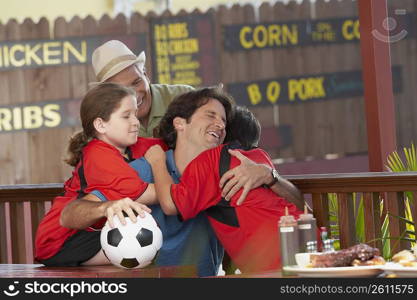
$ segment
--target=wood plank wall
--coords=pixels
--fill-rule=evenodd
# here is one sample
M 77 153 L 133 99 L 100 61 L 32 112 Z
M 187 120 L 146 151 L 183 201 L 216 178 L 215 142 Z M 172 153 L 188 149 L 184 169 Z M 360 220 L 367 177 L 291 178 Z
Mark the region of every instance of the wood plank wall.
M 301 3 L 262 3 L 258 10 L 249 5 L 220 6 L 207 12 L 215 19 L 215 46 L 218 56 L 219 82 L 225 83 L 245 82 L 328 72 L 361 70 L 359 43 L 352 43 L 230 52 L 223 50 L 222 26 L 234 24 L 313 19 L 352 16 L 357 16 L 356 1 L 349 0 L 335 1 L 317 0 L 316 6 L 306 0 Z M 364 115 L 363 96 L 340 100 L 277 106 L 257 107 L 252 109 L 265 130 L 284 125 L 291 126 L 292 143 L 284 148 L 266 148 L 273 158 L 283 158 L 301 160 L 308 158 L 323 158 L 326 154 L 333 153 L 343 156 L 367 151 L 367 144 Z M 0 184 L 47 183 L 64 181 L 71 175 L 71 169 L 63 163 L 68 139 L 79 127 L 68 127 L 6 133 L 0 132 Z M 0 71 L 0 106 L 64 99 L 81 99 L 88 88 L 88 82 L 95 80 L 91 66 L 82 64 Z M 127 34 L 149 33 L 149 19 L 157 16 L 153 12 L 145 16 L 135 13 L 129 20 L 122 15 L 112 18 L 105 16 L 98 20 L 88 17 L 83 19 L 75 17 L 69 21 L 59 18 L 50 23 L 45 18 L 36 23 L 28 19 L 21 24 L 13 20 L 0 25 L 0 42 L 34 39 L 53 39 L 88 36 L 105 36 L 109 38 Z M 392 44 L 392 63 L 403 67 L 403 92 L 395 96 L 399 148 L 417 140 L 417 105 L 415 99 L 417 92 L 417 64 L 416 37 Z M 416 3 L 412 0 L 390 1 L 390 11 L 394 12 L 396 8 L 406 9 L 408 14 L 416 11 Z M 147 71 L 152 78 L 151 45 L 148 34 L 147 47 Z M 202 14 L 198 10 L 190 14 Z M 188 14 L 182 10 L 178 15 Z M 271 141 L 261 141 L 261 145 Z M 173 15 L 165 11 L 166 16 Z M 76 105 L 71 109 L 78 110 Z

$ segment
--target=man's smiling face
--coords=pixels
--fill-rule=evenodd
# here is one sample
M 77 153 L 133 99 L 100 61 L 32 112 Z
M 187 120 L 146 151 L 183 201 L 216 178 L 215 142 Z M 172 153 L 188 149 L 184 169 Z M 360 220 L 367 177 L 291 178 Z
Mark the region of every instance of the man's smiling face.
M 213 148 L 219 145 L 223 142 L 225 137 L 226 115 L 223 105 L 217 99 L 210 98 L 207 103 L 196 110 L 189 120 L 183 123 L 184 136 L 187 140 L 190 146 L 194 146 L 202 151 Z

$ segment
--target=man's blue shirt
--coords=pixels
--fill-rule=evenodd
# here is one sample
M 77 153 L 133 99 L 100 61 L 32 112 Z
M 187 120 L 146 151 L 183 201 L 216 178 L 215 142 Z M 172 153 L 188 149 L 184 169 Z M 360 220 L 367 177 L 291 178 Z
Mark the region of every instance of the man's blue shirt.
M 224 251 L 208 221 L 203 212 L 199 214 L 194 218 L 186 221 L 180 221 L 178 216 L 166 216 L 159 205 L 150 205 L 152 215 L 158 224 L 163 234 L 163 244 L 155 260 L 156 266 L 189 265 L 197 265 L 199 276 L 213 276 L 217 275 L 223 257 Z M 154 182 L 153 176 L 150 164 L 142 157 L 131 162 L 130 164 L 135 170 L 143 181 L 150 183 Z M 174 154 L 172 150 L 166 151 L 166 162 L 168 171 L 176 184 L 180 179 L 180 174 L 174 160 Z M 105 201 L 105 197 L 98 191 L 91 192 Z

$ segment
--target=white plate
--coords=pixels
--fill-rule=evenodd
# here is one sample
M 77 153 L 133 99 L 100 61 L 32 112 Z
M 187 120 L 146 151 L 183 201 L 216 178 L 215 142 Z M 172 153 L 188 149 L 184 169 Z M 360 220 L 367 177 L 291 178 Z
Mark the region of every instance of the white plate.
M 298 266 L 288 266 L 283 268 L 284 270 L 295 274 L 301 277 L 363 277 L 375 277 L 384 271 L 381 265 L 376 266 L 366 266 L 344 267 L 340 267 L 318 268 L 302 268 Z
M 417 278 L 417 267 L 409 267 L 401 266 L 403 265 L 397 263 L 389 262 L 384 265 L 383 268 L 387 273 L 393 273 L 397 275 L 399 277 L 412 277 Z

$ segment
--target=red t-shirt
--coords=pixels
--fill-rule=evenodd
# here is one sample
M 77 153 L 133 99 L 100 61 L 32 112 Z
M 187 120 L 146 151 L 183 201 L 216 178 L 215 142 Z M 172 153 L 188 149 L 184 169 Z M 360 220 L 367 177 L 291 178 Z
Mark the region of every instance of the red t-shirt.
M 109 200 L 117 200 L 126 197 L 134 199 L 138 198 L 147 188 L 147 184 L 140 179 L 133 168 L 130 167 L 118 150 L 114 147 L 98 139 L 94 139 L 84 147 L 82 159 L 72 173 L 72 177 L 64 183 L 65 194 L 54 199 L 51 209 L 45 216 L 39 225 L 37 231 L 35 243 L 35 255 L 36 259 L 46 259 L 51 257 L 57 253 L 61 248 L 66 239 L 75 234 L 77 230 L 62 227 L 59 223 L 60 215 L 63 209 L 69 202 L 81 197 L 95 190 L 100 191 Z M 136 158 L 143 156 L 147 149 L 153 145 L 158 144 L 167 149 L 164 143 L 159 139 L 138 138 L 138 142 L 130 147 L 131 157 Z M 100 228 L 104 225 L 105 217 L 91 227 L 85 230 L 93 230 L 93 228 Z
M 236 203 L 242 193 L 242 189 L 231 198 L 229 211 L 234 210 L 233 214 L 228 214 L 228 220 L 220 220 L 212 215 L 210 211 L 221 199 L 219 167 L 220 155 L 223 145 L 203 152 L 186 167 L 179 183 L 171 185 L 171 196 L 183 220 L 192 218 L 202 211 L 206 210 L 210 222 L 217 236 L 227 252 L 238 267 L 245 272 L 261 271 L 278 269 L 281 265 L 280 260 L 280 254 L 278 223 L 281 216 L 285 214 L 285 207 L 288 207 L 289 213 L 297 218 L 302 212 L 297 209 L 295 205 L 278 196 L 268 188 L 261 187 L 251 190 L 242 204 L 238 207 Z M 274 167 L 267 153 L 259 148 L 248 151 L 240 151 L 254 162 L 265 164 Z M 241 162 L 236 158 L 231 156 L 230 168 L 238 166 Z M 238 226 L 232 224 L 237 221 Z

